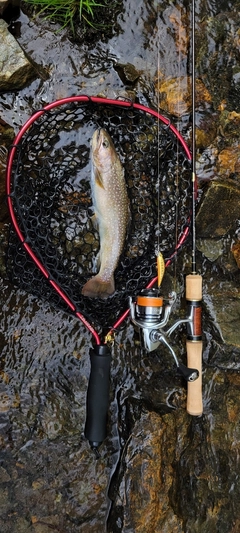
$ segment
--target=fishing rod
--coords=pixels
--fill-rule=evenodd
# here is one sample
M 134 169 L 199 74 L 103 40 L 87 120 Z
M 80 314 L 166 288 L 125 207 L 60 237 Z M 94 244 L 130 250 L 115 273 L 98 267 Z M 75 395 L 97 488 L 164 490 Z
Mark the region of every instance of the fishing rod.
M 168 349 L 174 360 L 177 368 L 177 373 L 187 381 L 187 412 L 194 416 L 200 416 L 203 410 L 202 401 L 202 328 L 201 324 L 202 308 L 202 276 L 196 273 L 196 213 L 195 206 L 197 189 L 196 172 L 196 150 L 195 141 L 196 137 L 195 126 L 195 94 L 196 90 L 195 71 L 195 4 L 193 0 L 192 5 L 192 31 L 191 35 L 192 45 L 192 157 L 191 161 L 192 165 L 191 177 L 192 191 L 192 212 L 191 216 L 192 232 L 192 250 L 191 273 L 186 278 L 185 290 L 187 306 L 186 318 L 177 320 L 170 328 L 166 329 L 172 309 L 177 296 L 173 290 L 166 301 L 159 293 L 165 269 L 163 257 L 159 249 L 157 256 L 157 268 L 158 272 L 157 281 L 158 289 L 150 289 L 142 291 L 136 299 L 130 297 L 130 310 L 132 322 L 142 330 L 145 348 L 150 352 L 156 349 L 162 344 Z M 174 349 L 171 345 L 169 339 L 173 332 L 182 324 L 186 324 L 187 330 L 186 350 L 187 354 L 187 367 L 179 361 Z
M 186 276 L 186 293 L 187 309 L 188 315 L 191 319 L 187 324 L 187 339 L 186 343 L 187 355 L 187 363 L 189 367 L 193 366 L 199 371 L 199 378 L 193 383 L 188 382 L 187 405 L 187 412 L 192 415 L 199 416 L 203 413 L 202 394 L 202 323 L 201 325 L 202 317 L 202 276 L 196 273 L 196 216 L 195 203 L 197 186 L 196 177 L 196 117 L 195 112 L 196 104 L 195 95 L 196 97 L 195 54 L 195 0 L 192 0 L 192 31 L 191 35 L 192 45 L 192 273 Z

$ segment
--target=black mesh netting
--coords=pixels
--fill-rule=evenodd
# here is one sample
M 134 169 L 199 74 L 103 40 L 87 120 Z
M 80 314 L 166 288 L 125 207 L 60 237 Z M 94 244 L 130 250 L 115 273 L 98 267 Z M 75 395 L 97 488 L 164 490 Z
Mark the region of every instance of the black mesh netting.
M 179 238 L 189 220 L 190 202 L 189 187 L 191 180 L 190 164 L 184 150 L 171 130 L 154 116 L 133 107 L 128 108 L 109 105 L 98 105 L 90 101 L 86 103 L 75 102 L 61 105 L 39 117 L 24 134 L 18 147 L 12 167 L 12 201 L 18 224 L 27 242 L 48 271 L 50 277 L 58 283 L 81 313 L 97 328 L 110 328 L 128 305 L 128 297 L 136 295 L 156 274 L 156 263 L 157 235 L 159 230 L 160 249 L 166 259 L 172 254 L 176 246 L 176 231 Z M 90 181 L 90 140 L 97 127 L 104 127 L 111 136 L 124 167 L 131 209 L 131 223 L 123 252 L 115 273 L 116 293 L 106 300 L 91 299 L 81 296 L 82 285 L 93 275 L 93 263 L 99 247 L 98 234 L 92 224 L 92 216 Z M 30 258 L 12 229 L 10 234 L 7 264 L 11 280 L 26 290 L 67 311 L 67 307 Z

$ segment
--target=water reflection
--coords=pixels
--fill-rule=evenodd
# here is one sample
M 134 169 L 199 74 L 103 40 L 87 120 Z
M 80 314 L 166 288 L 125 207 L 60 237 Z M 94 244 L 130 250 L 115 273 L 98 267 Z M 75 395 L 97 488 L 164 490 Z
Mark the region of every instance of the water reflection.
M 42 302 L 38 302 L 33 298 L 19 291 L 11 291 L 11 287 L 3 289 L 2 298 L 6 297 L 2 306 L 2 314 L 1 327 L 3 332 L 2 345 L 2 372 L 9 399 L 9 410 L 12 416 L 22 416 L 29 428 L 35 426 L 35 431 L 42 433 L 51 438 L 58 435 L 57 428 L 54 435 L 52 427 L 54 418 L 62 418 L 63 431 L 70 434 L 80 434 L 84 419 L 83 406 L 89 369 L 88 350 L 91 340 L 81 324 L 57 311 L 53 311 L 48 305 Z M 40 413 L 34 412 L 37 404 Z

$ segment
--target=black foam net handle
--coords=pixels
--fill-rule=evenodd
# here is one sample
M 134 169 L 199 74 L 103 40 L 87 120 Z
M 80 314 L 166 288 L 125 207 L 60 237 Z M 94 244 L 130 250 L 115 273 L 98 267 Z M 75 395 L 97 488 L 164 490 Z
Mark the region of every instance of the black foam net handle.
M 107 431 L 107 416 L 109 404 L 109 392 L 111 353 L 109 349 L 106 345 L 97 345 L 92 349 L 90 351 L 91 369 L 88 387 L 87 398 L 85 432 L 85 436 L 94 450 L 97 450 L 100 445 L 106 437 Z

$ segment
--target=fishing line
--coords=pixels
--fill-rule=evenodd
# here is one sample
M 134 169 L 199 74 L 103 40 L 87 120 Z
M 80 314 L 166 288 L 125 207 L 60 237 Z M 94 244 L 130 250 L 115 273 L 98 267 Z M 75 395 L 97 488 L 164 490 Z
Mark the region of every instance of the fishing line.
M 178 89 L 177 112 L 177 129 L 180 130 L 180 72 L 180 58 L 181 60 L 180 53 L 180 25 L 181 21 L 180 14 L 178 14 L 178 44 L 177 42 L 178 48 Z M 178 213 L 178 205 L 179 199 L 178 201 L 179 191 L 179 165 L 177 165 L 176 176 L 176 212 L 175 219 L 176 217 L 175 228 L 175 240 L 177 244 L 178 222 L 179 218 Z M 174 264 L 174 288 L 176 291 L 177 278 L 177 255 Z M 179 144 L 177 141 L 177 159 L 179 162 Z
M 160 252 L 160 162 L 159 158 L 160 144 L 160 130 L 159 121 L 157 125 L 158 147 L 157 168 L 157 173 L 158 177 L 157 182 L 157 199 L 158 209 L 157 230 L 157 256 Z M 160 110 L 160 61 L 159 40 L 159 36 L 157 39 L 157 101 L 158 113 Z
M 192 3 L 192 274 L 196 274 L 196 206 L 196 201 L 195 203 L 196 195 L 196 97 L 196 82 L 195 67 L 196 63 L 195 54 L 195 1 L 193 0 Z
M 157 280 L 158 292 L 160 289 L 164 274 L 165 270 L 165 261 L 160 249 L 160 126 L 158 120 L 157 129 L 158 144 L 157 149 L 157 193 L 157 206 L 158 210 L 157 215 L 157 226 L 156 230 L 157 238 L 157 248 L 156 252 L 157 260 Z M 157 102 L 158 112 L 160 109 L 160 47 L 159 38 L 157 38 Z

